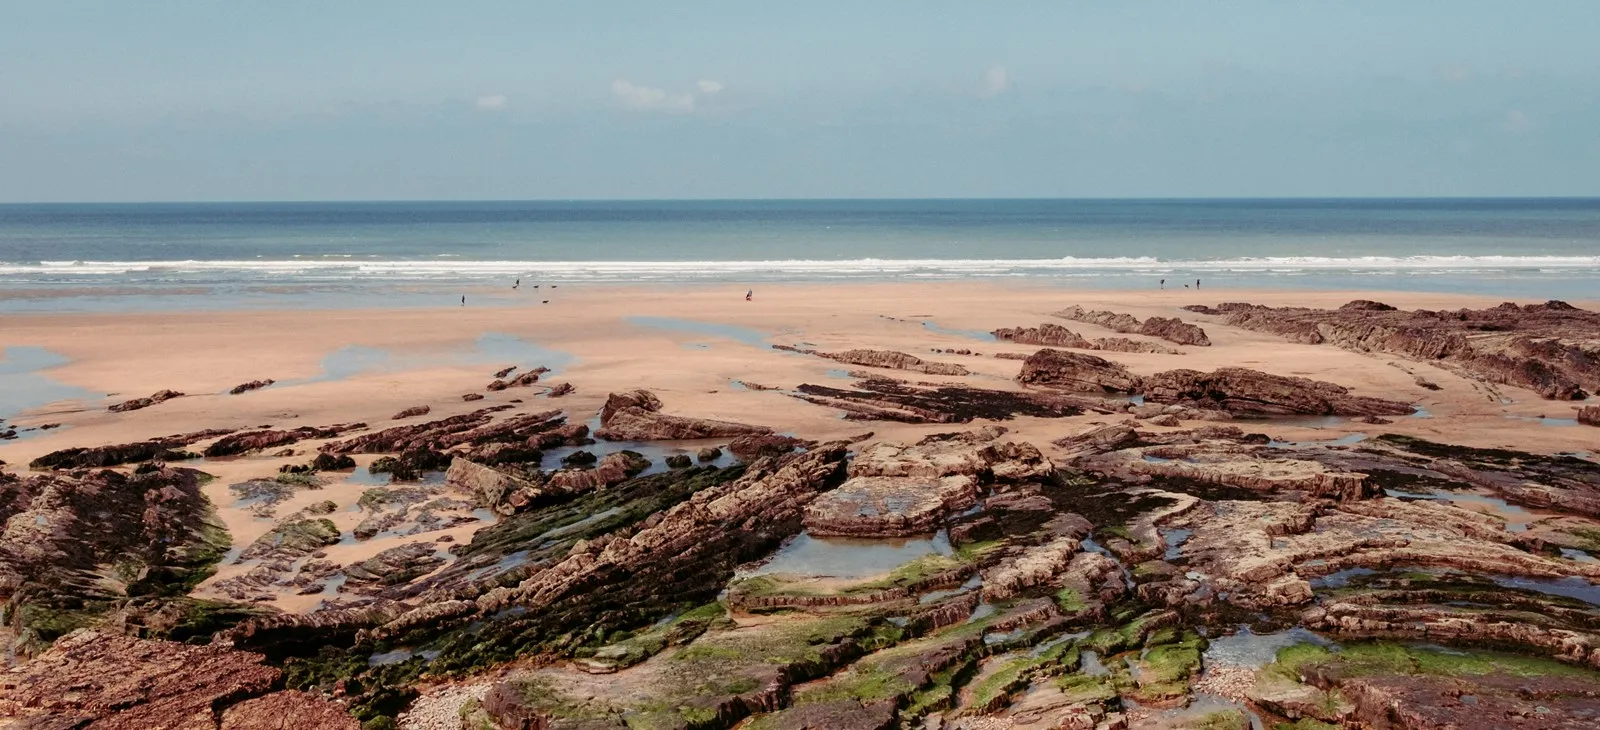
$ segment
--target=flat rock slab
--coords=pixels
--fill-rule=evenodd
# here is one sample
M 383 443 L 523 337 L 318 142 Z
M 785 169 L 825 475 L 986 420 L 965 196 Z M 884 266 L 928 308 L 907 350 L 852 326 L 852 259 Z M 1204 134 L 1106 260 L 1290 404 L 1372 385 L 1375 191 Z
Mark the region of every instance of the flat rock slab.
M 853 477 L 837 488 L 820 496 L 805 508 L 804 522 L 811 534 L 870 537 L 898 537 L 931 532 L 940 520 L 951 513 L 969 508 L 975 504 L 978 492 L 977 482 L 970 476 L 957 475 L 937 478 L 924 476 L 910 477 L 875 476 Z

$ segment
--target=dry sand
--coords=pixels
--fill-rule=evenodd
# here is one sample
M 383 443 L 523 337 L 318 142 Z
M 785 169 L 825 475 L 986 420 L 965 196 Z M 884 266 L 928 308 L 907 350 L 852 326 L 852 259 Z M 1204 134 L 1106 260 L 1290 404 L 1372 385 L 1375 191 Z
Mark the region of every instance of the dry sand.
M 1506 447 L 1544 453 L 1600 450 L 1600 429 L 1548 426 L 1507 416 L 1573 418 L 1573 404 L 1544 401 L 1532 392 L 1498 385 L 1511 404 L 1489 396 L 1481 385 L 1428 365 L 1285 341 L 1273 336 L 1234 329 L 1179 310 L 1181 305 L 1229 301 L 1333 307 L 1355 298 L 1377 299 L 1401 308 L 1492 307 L 1500 299 L 1423 293 L 1267 291 L 1132 291 L 1072 290 L 1038 284 L 936 283 L 763 286 L 752 303 L 743 301 L 744 287 L 593 286 L 530 290 L 526 305 L 429 309 L 28 315 L 5 318 L 0 346 L 37 346 L 71 358 L 69 363 L 40 373 L 62 383 L 114 395 L 93 403 L 56 403 L 9 420 L 18 427 L 60 422 L 63 428 L 0 444 L 0 456 L 12 469 L 57 448 L 126 442 L 207 428 L 318 425 L 362 421 L 382 428 L 404 407 L 429 405 L 432 419 L 520 399 L 525 410 L 565 409 L 574 422 L 591 419 L 609 392 L 642 387 L 656 391 L 670 413 L 763 424 L 807 438 L 826 439 L 875 431 L 880 439 L 910 440 L 951 426 L 844 421 L 837 412 L 775 392 L 741 389 L 733 380 L 789 388 L 804 383 L 847 385 L 829 374 L 847 367 L 825 359 L 774 351 L 765 344 L 801 345 L 827 351 L 859 347 L 894 350 L 969 367 L 970 378 L 912 378 L 961 381 L 980 387 L 1013 388 L 1020 362 L 993 358 L 993 352 L 1031 353 L 1037 347 L 981 341 L 936 329 L 981 331 L 1055 321 L 1091 338 L 1116 334 L 1095 326 L 1052 318 L 1050 313 L 1071 305 L 1149 316 L 1178 316 L 1206 327 L 1213 347 L 1183 347 L 1184 355 L 1101 353 L 1144 375 L 1177 367 L 1205 370 L 1230 364 L 1335 382 L 1363 395 L 1390 397 L 1422 405 L 1432 418 L 1399 418 L 1386 427 L 1343 421 L 1317 429 L 1276 424 L 1264 429 L 1281 440 L 1331 439 L 1347 433 L 1397 432 L 1471 446 Z M 556 359 L 508 360 L 476 353 L 476 342 L 485 333 L 501 333 L 568 355 L 572 362 L 542 381 L 573 383 L 576 393 L 547 401 L 539 387 L 485 393 L 492 372 L 506 366 L 553 365 Z M 274 474 L 280 464 L 305 462 L 317 444 L 301 443 L 294 457 L 253 456 L 198 465 L 219 478 L 206 488 L 240 547 L 273 525 L 231 505 L 227 484 Z M 1006 424 L 1018 438 L 1040 445 L 1109 417 L 1091 414 L 1067 419 L 1018 419 Z M 278 506 L 279 517 L 322 498 L 340 504 L 334 517 L 346 531 L 359 516 L 347 511 L 364 487 L 332 484 Z M 369 369 L 335 379 L 322 379 L 324 358 L 350 345 L 379 350 Z M 107 404 L 169 388 L 190 395 L 138 411 L 110 414 Z M 346 564 L 398 543 L 369 542 L 329 549 L 330 558 Z M 701 332 L 639 324 L 635 317 L 671 318 L 710 325 Z M 234 385 L 263 377 L 281 381 L 269 389 L 233 396 L 226 393 Z M 932 348 L 973 349 L 982 356 L 932 354 Z M 1407 369 L 1441 385 L 1439 392 L 1419 387 Z M 476 525 L 451 529 L 457 540 L 468 540 Z M 766 341 L 754 341 L 723 326 L 752 330 Z M 462 393 L 484 393 L 482 402 L 462 402 Z

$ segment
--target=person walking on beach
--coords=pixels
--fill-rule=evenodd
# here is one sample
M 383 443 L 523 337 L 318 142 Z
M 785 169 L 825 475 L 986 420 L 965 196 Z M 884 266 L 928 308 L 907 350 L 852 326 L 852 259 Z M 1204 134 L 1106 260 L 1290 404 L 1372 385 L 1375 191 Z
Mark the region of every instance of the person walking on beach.
M 753 297 L 753 289 L 748 289 L 745 298 L 746 301 L 752 301 Z
M 514 289 L 514 290 L 519 288 L 520 286 L 520 278 L 517 278 L 512 288 Z
M 1161 279 L 1160 282 L 1160 286 L 1159 288 L 1164 290 L 1164 287 L 1165 279 Z
M 1200 279 L 1197 279 L 1196 282 L 1195 288 L 1198 289 L 1200 288 Z
M 462 295 L 461 300 L 461 306 L 464 307 L 466 298 L 465 295 Z

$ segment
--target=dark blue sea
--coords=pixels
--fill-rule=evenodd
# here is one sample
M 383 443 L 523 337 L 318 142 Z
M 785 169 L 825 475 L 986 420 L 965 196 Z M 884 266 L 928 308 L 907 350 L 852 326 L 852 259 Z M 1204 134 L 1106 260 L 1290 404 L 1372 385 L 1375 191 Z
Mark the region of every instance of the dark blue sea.
M 75 205 L 0 205 L 0 311 L 64 311 L 118 307 L 286 306 L 352 301 L 429 304 L 443 292 L 513 282 L 729 282 L 1026 278 L 1082 287 L 1155 287 L 1157 281 L 1205 280 L 1209 289 L 1273 287 L 1468 292 L 1518 298 L 1600 298 L 1600 199 L 945 200 L 277 203 Z

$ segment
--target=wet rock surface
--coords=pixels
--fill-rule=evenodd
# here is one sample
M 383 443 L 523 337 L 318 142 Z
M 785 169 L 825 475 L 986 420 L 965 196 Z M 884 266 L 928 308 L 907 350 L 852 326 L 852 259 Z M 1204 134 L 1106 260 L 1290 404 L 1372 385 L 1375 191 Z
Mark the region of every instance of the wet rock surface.
M 27 650 L 114 611 L 139 596 L 154 601 L 181 596 L 197 583 L 228 547 L 228 537 L 200 489 L 200 473 L 188 469 L 150 468 L 131 475 L 110 471 L 42 475 L 0 480 L 0 520 L 5 526 L 0 535 L 0 594 L 12 632 L 6 641 Z
M 1274 334 L 1304 344 L 1329 344 L 1361 352 L 1382 352 L 1447 366 L 1466 376 L 1484 381 L 1527 388 L 1549 399 L 1573 400 L 1600 389 L 1600 359 L 1597 355 L 1596 332 L 1600 332 L 1600 313 L 1582 310 L 1559 301 L 1519 306 L 1509 303 L 1482 310 L 1431 311 L 1427 310 L 1402 311 L 1381 303 L 1357 300 L 1335 309 L 1277 308 L 1241 303 L 1186 307 L 1192 311 L 1219 316 L 1230 326 Z

